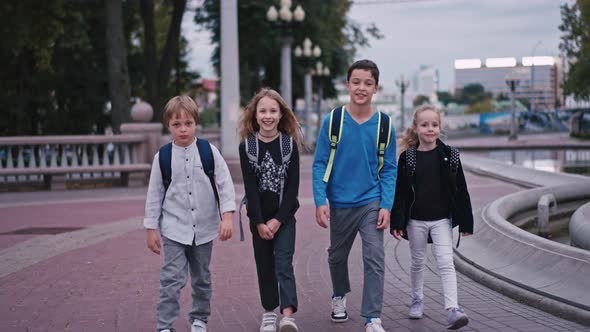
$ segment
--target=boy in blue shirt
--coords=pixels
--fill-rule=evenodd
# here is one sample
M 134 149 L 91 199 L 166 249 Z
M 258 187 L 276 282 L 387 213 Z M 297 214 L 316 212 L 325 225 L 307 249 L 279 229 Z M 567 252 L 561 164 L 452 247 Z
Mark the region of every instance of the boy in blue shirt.
M 379 166 L 377 140 L 379 116 L 371 106 L 372 97 L 378 90 L 379 71 L 375 63 L 369 60 L 359 60 L 348 69 L 346 86 L 350 95 L 350 103 L 343 107 L 342 114 L 343 118 L 341 136 L 334 155 L 333 164 L 329 178 L 324 182 L 330 154 L 330 141 L 329 136 L 330 116 L 326 117 L 319 134 L 313 165 L 313 189 L 316 208 L 316 222 L 324 228 L 330 227 L 329 265 L 333 287 L 331 320 L 335 322 L 345 322 L 348 318 L 346 307 L 346 293 L 350 292 L 348 272 L 348 257 L 357 233 L 361 235 L 363 250 L 364 280 L 361 316 L 365 317 L 366 332 L 384 332 L 380 319 L 383 300 L 384 274 L 384 251 L 383 232 L 388 228 L 390 220 L 390 211 L 395 194 L 395 186 L 397 174 L 395 134 L 392 127 L 391 136 L 393 140 L 385 150 L 382 170 L 378 170 Z
M 146 200 L 144 226 L 147 230 L 147 246 L 153 252 L 159 255 L 163 244 L 164 260 L 160 276 L 160 299 L 157 309 L 157 329 L 161 332 L 170 332 L 175 331 L 172 326 L 179 313 L 179 298 L 181 289 L 185 286 L 190 271 L 192 290 L 192 307 L 189 313 L 191 332 L 206 332 L 206 325 L 210 314 L 211 278 L 209 267 L 212 251 L 212 241 L 218 237 L 222 242 L 232 237 L 232 219 L 235 208 L 235 193 L 230 173 L 224 159 L 215 147 L 211 145 L 214 161 L 215 184 L 219 195 L 219 210 L 211 182 L 205 173 L 196 142 L 195 131 L 198 120 L 197 105 L 190 96 L 176 96 L 166 104 L 163 119 L 173 138 L 171 157 L 171 181 L 166 191 L 159 162 L 159 153 L 154 157 Z M 158 228 L 162 239 L 162 244 L 158 235 Z

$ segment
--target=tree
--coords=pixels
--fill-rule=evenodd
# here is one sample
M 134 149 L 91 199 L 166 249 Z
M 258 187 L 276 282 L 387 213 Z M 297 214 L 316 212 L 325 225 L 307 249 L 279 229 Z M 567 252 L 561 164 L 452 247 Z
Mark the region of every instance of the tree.
M 72 0 L 50 1 L 11 0 L 3 2 L 0 8 L 0 78 L 2 86 L 0 90 L 0 135 L 79 134 L 102 131 L 107 122 L 104 112 L 108 98 L 105 70 L 106 66 L 104 37 L 103 2 L 98 0 L 90 0 L 83 2 Z
M 453 95 L 448 92 L 444 91 L 437 91 L 437 99 L 445 106 L 446 106 L 450 103 L 455 102 Z
M 125 41 L 125 36 L 123 24 L 122 5 L 121 1 L 117 0 L 105 0 L 106 34 L 105 32 L 108 67 L 109 92 L 111 103 L 111 123 L 113 132 L 119 133 L 121 124 L 130 120 L 129 114 L 131 103 L 129 75 L 127 64 L 127 55 Z
M 457 99 L 458 103 L 463 104 L 472 105 L 485 100 L 491 98 L 491 93 L 485 92 L 483 85 L 477 83 L 473 83 L 465 86 L 460 90 L 458 91 L 457 95 Z
M 567 56 L 570 69 L 565 84 L 565 91 L 574 95 L 575 99 L 590 100 L 590 1 L 586 0 L 577 0 L 575 4 L 571 5 L 565 4 L 561 6 L 562 24 L 558 27 L 563 34 L 561 38 L 560 48 Z
M 429 97 L 428 97 L 424 95 L 417 95 L 413 100 L 413 106 L 416 107 L 429 103 L 430 101 Z
M 380 38 L 379 30 L 373 25 L 364 26 L 348 20 L 346 15 L 352 2 L 344 0 L 321 1 L 301 0 L 296 2 L 305 9 L 306 17 L 302 24 L 292 31 L 295 46 L 301 43 L 306 36 L 322 48 L 321 62 L 330 69 L 332 77 L 344 74 L 354 55 L 357 47 L 368 46 L 369 37 Z M 258 1 L 238 1 L 238 15 L 240 79 L 240 90 L 242 102 L 246 103 L 261 86 L 269 86 L 278 90 L 280 83 L 280 44 L 281 30 L 273 26 L 266 18 L 266 12 L 271 5 L 277 5 L 276 1 L 268 0 Z M 220 69 L 220 0 L 204 0 L 202 6 L 197 9 L 195 15 L 195 22 L 211 32 L 211 42 L 215 47 L 211 60 L 218 73 Z M 293 94 L 295 98 L 303 96 L 304 69 L 297 58 L 293 57 Z M 325 87 L 326 96 L 335 96 L 335 89 L 330 81 Z

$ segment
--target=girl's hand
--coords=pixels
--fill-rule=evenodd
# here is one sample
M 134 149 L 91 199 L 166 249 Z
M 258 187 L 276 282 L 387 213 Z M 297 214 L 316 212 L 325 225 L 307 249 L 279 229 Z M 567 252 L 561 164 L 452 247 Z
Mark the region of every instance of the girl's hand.
M 402 239 L 404 232 L 403 230 L 393 230 L 393 235 L 395 239 L 400 240 Z
M 147 229 L 147 246 L 150 250 L 156 254 L 160 255 L 161 247 L 161 245 L 159 237 L 156 229 Z
M 471 233 L 465 232 L 461 232 L 461 235 L 465 237 L 473 234 Z
M 271 230 L 266 224 L 262 223 L 263 224 L 257 224 L 257 229 L 260 237 L 265 240 L 272 240 L 274 236 L 273 232 Z
M 266 222 L 266 224 L 269 228 L 274 236 L 279 229 L 281 225 L 281 223 L 275 218 L 273 218 Z

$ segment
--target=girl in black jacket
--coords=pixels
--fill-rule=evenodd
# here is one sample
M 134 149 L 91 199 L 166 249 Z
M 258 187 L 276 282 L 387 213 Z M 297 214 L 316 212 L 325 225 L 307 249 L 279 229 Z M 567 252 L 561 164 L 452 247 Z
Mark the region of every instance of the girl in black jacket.
M 398 241 L 402 237 L 409 239 L 411 258 L 412 303 L 409 314 L 410 319 L 420 319 L 423 314 L 423 277 L 425 254 L 427 243 L 433 242 L 432 250 L 435 256 L 442 282 L 449 329 L 457 329 L 468 324 L 467 314 L 458 306 L 456 274 L 453 261 L 452 240 L 452 228 L 458 225 L 461 235 L 466 236 L 473 233 L 473 220 L 470 199 L 457 150 L 446 145 L 439 139 L 440 131 L 440 115 L 434 106 L 428 105 L 421 107 L 415 112 L 412 127 L 407 130 L 402 140 L 403 150 L 398 162 L 398 173 L 395 198 L 391 216 L 391 233 Z
M 262 316 L 260 332 L 276 332 L 277 315 L 274 311 L 278 306 L 283 316 L 279 323 L 279 332 L 294 332 L 298 330 L 293 315 L 297 310 L 298 305 L 294 272 L 292 263 L 295 247 L 296 225 L 295 214 L 299 206 L 298 198 L 299 178 L 299 149 L 301 138 L 298 123 L 293 113 L 278 92 L 264 87 L 251 100 L 243 113 L 239 128 L 241 141 L 239 148 L 241 166 L 247 202 L 247 212 L 249 217 L 262 306 L 265 311 Z

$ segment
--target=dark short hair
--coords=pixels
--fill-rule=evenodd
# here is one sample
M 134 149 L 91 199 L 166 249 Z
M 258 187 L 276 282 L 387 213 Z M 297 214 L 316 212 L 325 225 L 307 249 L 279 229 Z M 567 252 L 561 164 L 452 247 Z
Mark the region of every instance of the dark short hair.
M 375 80 L 376 85 L 378 85 L 379 81 L 379 70 L 376 64 L 372 61 L 367 59 L 362 59 L 364 60 L 359 60 L 355 62 L 349 67 L 347 75 L 347 81 L 349 80 L 353 70 L 358 69 L 366 70 L 370 71 L 372 76 Z

